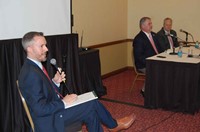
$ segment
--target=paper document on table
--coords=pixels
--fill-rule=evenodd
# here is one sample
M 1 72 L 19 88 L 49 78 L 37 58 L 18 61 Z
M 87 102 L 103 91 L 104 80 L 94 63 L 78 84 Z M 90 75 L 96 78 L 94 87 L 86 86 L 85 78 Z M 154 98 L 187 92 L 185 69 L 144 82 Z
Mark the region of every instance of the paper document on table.
M 98 98 L 95 92 L 93 90 L 92 92 L 88 92 L 80 95 L 78 95 L 77 99 L 74 103 L 73 101 L 73 104 L 65 106 L 65 110 L 66 109 L 77 105 L 82 104 L 89 101 L 94 100 Z

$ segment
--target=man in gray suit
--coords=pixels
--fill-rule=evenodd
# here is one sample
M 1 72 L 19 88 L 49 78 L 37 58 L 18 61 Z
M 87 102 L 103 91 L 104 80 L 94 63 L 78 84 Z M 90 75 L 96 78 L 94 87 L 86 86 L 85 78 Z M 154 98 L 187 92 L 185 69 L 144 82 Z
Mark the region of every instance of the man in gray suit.
M 172 28 L 172 19 L 170 18 L 165 18 L 164 21 L 162 29 L 157 33 L 157 37 L 161 48 L 163 52 L 164 51 L 168 49 L 172 49 L 179 46 L 176 36 L 177 36 L 176 31 L 175 32 Z M 174 36 L 175 37 L 170 36 L 170 34 Z

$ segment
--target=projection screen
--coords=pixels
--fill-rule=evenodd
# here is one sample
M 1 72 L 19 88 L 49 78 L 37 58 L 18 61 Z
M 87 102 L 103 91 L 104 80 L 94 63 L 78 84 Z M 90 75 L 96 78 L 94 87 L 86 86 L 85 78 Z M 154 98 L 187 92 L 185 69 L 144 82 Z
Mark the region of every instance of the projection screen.
M 30 31 L 38 31 L 42 32 L 46 35 L 50 35 L 67 34 L 71 33 L 71 0 L 0 0 L 0 40 L 19 38 L 22 38 L 24 34 Z

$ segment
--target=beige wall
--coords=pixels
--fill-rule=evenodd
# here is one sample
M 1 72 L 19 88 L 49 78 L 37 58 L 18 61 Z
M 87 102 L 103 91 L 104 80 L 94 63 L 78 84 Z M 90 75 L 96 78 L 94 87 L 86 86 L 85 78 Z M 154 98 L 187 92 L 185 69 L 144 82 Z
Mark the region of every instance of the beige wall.
M 166 17 L 170 17 L 174 20 L 173 25 L 173 27 L 181 38 L 185 39 L 185 34 L 179 32 L 180 29 L 184 29 L 189 32 L 193 34 L 196 40 L 200 40 L 200 18 L 199 14 L 200 10 L 200 0 L 165 0 L 167 1 L 159 0 L 153 0 L 149 1 L 145 0 L 128 0 L 128 38 L 133 38 L 139 30 L 138 23 L 139 19 L 144 16 L 148 16 L 152 18 L 153 24 L 153 31 L 157 32 L 161 28 L 163 23 L 163 19 Z
M 127 0 L 73 0 L 72 3 L 73 1 L 72 11 L 74 15 L 74 19 L 75 23 L 74 22 L 73 32 L 79 34 L 79 39 L 80 37 L 83 29 L 84 33 L 83 36 L 83 46 L 89 46 L 108 42 L 125 39 L 127 38 Z M 104 47 L 103 48 L 99 48 L 100 52 L 100 56 L 101 64 L 102 75 L 124 67 L 127 65 L 127 44 L 122 43 L 117 45 Z
M 105 75 L 107 73 L 123 68 L 127 66 L 127 43 L 121 43 L 123 44 L 119 44 L 105 47 L 100 48 L 100 54 L 102 75 Z
M 127 45 L 127 66 L 133 66 L 133 57 L 132 50 L 133 52 L 132 42 L 128 42 Z
M 177 32 L 179 37 L 185 39 L 185 34 L 179 32 L 180 29 L 184 29 L 189 32 L 193 34 L 195 39 L 200 41 L 200 19 L 199 15 L 200 9 L 200 0 L 169 0 L 165 1 L 159 0 L 152 0 L 150 1 L 144 0 L 84 0 L 73 0 L 73 12 L 75 21 L 75 25 L 73 28 L 73 32 L 81 33 L 83 29 L 84 31 L 83 46 L 89 46 L 107 42 L 130 38 L 133 38 L 139 31 L 138 23 L 141 17 L 146 16 L 151 17 L 154 24 L 153 31 L 157 32 L 162 26 L 164 17 L 170 17 L 174 19 L 173 27 Z M 132 49 L 132 42 L 122 44 L 100 48 L 100 53 L 102 69 L 102 75 L 127 66 L 132 66 L 132 57 L 131 53 Z M 191 41 L 190 37 L 188 41 Z
M 73 31 L 75 34 L 75 32 L 79 33 L 80 36 L 81 34 L 83 29 L 84 33 L 83 44 L 84 46 L 88 46 L 107 42 L 119 40 L 128 38 L 127 37 L 127 0 L 73 0 L 72 12 L 74 15 L 74 19 L 75 23 L 74 24 Z

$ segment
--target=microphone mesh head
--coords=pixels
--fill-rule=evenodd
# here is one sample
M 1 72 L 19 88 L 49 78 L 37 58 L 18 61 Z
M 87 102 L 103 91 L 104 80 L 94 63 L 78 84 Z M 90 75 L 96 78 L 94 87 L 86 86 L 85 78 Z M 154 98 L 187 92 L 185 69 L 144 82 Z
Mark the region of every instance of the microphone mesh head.
M 56 65 L 56 59 L 52 58 L 50 61 L 50 62 L 52 65 Z

